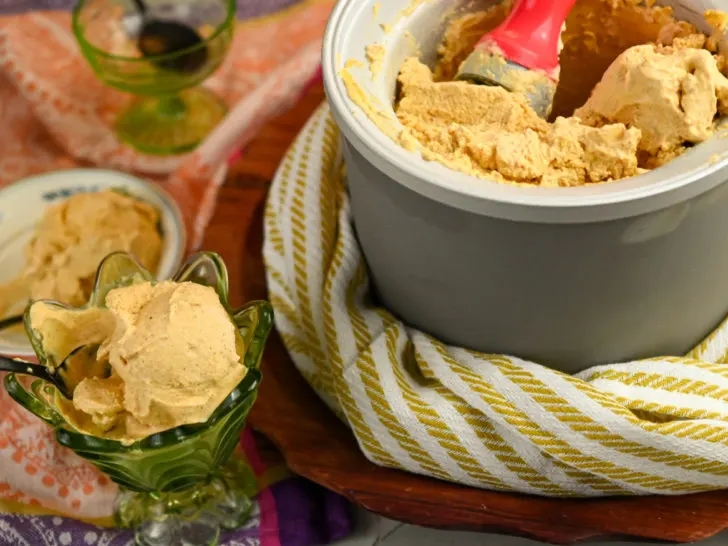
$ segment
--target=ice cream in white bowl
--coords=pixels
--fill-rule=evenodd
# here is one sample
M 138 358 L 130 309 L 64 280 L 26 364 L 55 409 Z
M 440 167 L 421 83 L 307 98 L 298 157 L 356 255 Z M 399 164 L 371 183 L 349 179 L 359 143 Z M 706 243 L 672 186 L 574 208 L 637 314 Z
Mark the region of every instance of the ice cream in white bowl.
M 155 185 L 125 173 L 99 169 L 73 169 L 43 174 L 18 181 L 0 189 L 0 284 L 0 301 L 3 317 L 21 315 L 29 299 L 56 299 L 65 303 L 79 305 L 92 288 L 94 272 L 105 255 L 118 250 L 132 251 L 162 279 L 171 275 L 181 263 L 185 249 L 185 236 L 181 215 L 173 199 Z M 34 357 L 34 352 L 19 324 L 0 330 L 0 355 Z M 73 200 L 74 206 L 65 206 Z

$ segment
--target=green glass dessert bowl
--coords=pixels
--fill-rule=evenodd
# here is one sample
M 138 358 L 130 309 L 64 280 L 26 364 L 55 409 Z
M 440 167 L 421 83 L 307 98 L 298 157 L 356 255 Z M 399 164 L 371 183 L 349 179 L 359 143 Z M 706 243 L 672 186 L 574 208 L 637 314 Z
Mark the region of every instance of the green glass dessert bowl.
M 229 51 L 235 26 L 236 0 L 144 0 L 142 4 L 133 0 L 78 0 L 73 13 L 73 31 L 82 53 L 99 79 L 107 85 L 139 97 L 116 119 L 115 130 L 120 140 L 147 154 L 166 155 L 184 153 L 194 149 L 225 116 L 228 110 L 222 100 L 212 92 L 200 86 L 220 65 Z
M 134 529 L 136 543 L 141 546 L 216 545 L 221 531 L 241 527 L 249 517 L 252 505 L 248 495 L 254 493 L 254 478 L 251 470 L 235 452 L 249 412 L 256 398 L 261 376 L 259 366 L 266 340 L 273 326 L 273 313 L 270 305 L 263 301 L 251 302 L 239 309 L 232 309 L 229 304 L 227 270 L 221 258 L 214 253 L 204 252 L 193 255 L 170 280 L 178 282 L 191 282 L 214 288 L 237 331 L 237 355 L 247 371 L 244 377 L 204 423 L 179 426 L 147 437 L 130 444 L 86 434 L 80 431 L 61 409 L 67 401 L 52 384 L 42 380 L 26 381 L 26 377 L 9 373 L 4 380 L 5 388 L 16 401 L 55 429 L 57 441 L 92 463 L 119 485 L 115 517 L 120 526 Z M 87 306 L 105 307 L 107 294 L 113 289 L 143 282 L 154 282 L 154 277 L 126 253 L 114 253 L 105 258 L 98 270 L 92 295 Z M 27 307 L 24 326 L 40 362 L 56 372 L 71 392 L 80 381 L 79 365 L 87 368 L 95 363 L 87 346 L 78 347 L 68 355 L 57 354 L 31 326 L 30 311 L 35 302 Z M 70 309 L 57 302 L 44 301 L 43 303 Z

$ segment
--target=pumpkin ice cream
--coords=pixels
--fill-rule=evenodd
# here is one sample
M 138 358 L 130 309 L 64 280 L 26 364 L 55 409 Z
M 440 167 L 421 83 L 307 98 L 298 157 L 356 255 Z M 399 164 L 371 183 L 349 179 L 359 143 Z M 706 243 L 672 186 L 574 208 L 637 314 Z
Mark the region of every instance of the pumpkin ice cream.
M 384 114 L 362 90 L 348 71 L 356 65 L 350 63 L 340 73 L 351 97 L 391 138 L 408 150 L 420 152 L 423 158 L 474 176 L 505 183 L 547 186 L 574 186 L 612 181 L 636 175 L 660 166 L 714 135 L 719 118 L 728 113 L 728 78 L 720 71 L 726 69 L 726 59 L 718 53 L 719 38 L 728 26 L 725 15 L 715 11 L 706 12 L 706 20 L 716 29 L 711 37 L 700 33 L 690 24 L 674 20 L 671 9 L 633 0 L 578 0 L 568 19 L 562 36 L 561 77 L 550 121 L 539 118 L 518 89 L 528 87 L 513 85 L 515 91 L 452 80 L 458 68 L 481 36 L 498 25 L 508 13 L 512 2 L 507 1 L 451 20 L 438 51 L 440 62 L 431 69 L 414 56 L 406 59 L 400 69 L 394 110 L 400 129 L 383 122 Z
M 164 281 L 157 284 L 146 282 L 111 290 L 106 298 L 106 308 L 64 309 L 41 302 L 34 303 L 29 313 L 32 329 L 44 337 L 44 346 L 57 355 L 66 355 L 82 342 L 99 345 L 91 363 L 71 360 L 69 373 L 80 381 L 74 391 L 72 403 L 64 403 L 64 410 L 77 427 L 87 433 L 128 443 L 180 425 L 204 422 L 244 377 L 246 370 L 238 354 L 238 332 L 213 288 L 191 283 Z M 97 377 L 84 376 L 78 369 L 93 370 Z
M 576 110 L 575 114 L 583 123 L 593 126 L 602 126 L 606 123 L 618 123 L 639 129 L 641 134 L 638 149 L 642 155 L 644 167 L 659 166 L 683 152 L 687 146 L 705 141 L 715 133 L 717 116 L 728 113 L 728 79 L 719 71 L 716 58 L 706 49 L 691 47 L 663 47 L 649 44 L 629 48 L 610 66 L 584 106 Z
M 162 239 L 158 229 L 160 214 L 153 206 L 113 190 L 80 193 L 46 210 L 32 239 L 25 249 L 25 265 L 20 276 L 6 285 L 0 286 L 0 314 L 5 314 L 15 305 L 30 299 L 51 299 L 79 307 L 88 300 L 99 264 L 108 254 L 118 251 L 131 252 L 147 270 L 156 271 L 161 255 Z
M 402 97 L 396 113 L 404 128 L 399 138 L 404 146 L 411 149 L 420 149 L 424 158 L 437 161 L 456 170 L 501 181 L 527 182 L 550 186 L 583 184 L 589 182 L 599 182 L 633 175 L 638 173 L 637 150 L 641 135 L 639 130 L 620 124 L 608 124 L 599 128 L 585 126 L 576 118 L 561 118 L 550 124 L 538 117 L 522 95 L 497 87 L 481 86 L 463 82 L 433 83 L 431 70 L 412 57 L 404 63 L 399 76 L 402 87 Z

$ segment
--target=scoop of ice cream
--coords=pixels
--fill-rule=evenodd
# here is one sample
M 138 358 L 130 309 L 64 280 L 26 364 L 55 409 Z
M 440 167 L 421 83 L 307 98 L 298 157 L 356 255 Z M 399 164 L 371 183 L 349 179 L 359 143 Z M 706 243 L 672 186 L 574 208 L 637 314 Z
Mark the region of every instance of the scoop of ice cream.
M 245 372 L 236 350 L 236 334 L 235 327 L 213 288 L 193 283 L 177 283 L 167 281 L 157 284 L 143 283 L 111 291 L 106 298 L 107 307 L 116 317 L 116 327 L 112 336 L 99 349 L 99 359 L 107 356 L 114 371 L 124 383 L 124 407 L 132 419 L 126 426 L 140 424 L 155 428 L 204 421 L 242 378 Z
M 134 255 L 146 269 L 154 271 L 158 265 L 162 248 L 162 239 L 157 227 L 160 213 L 152 206 L 112 190 L 98 192 L 80 193 L 46 210 L 25 252 L 26 263 L 19 278 L 0 288 L 0 312 L 4 312 L 22 298 L 41 299 L 54 299 L 73 306 L 80 306 L 86 302 L 92 289 L 96 271 L 104 257 L 115 251 L 126 251 Z
M 503 181 L 551 186 L 569 186 L 615 179 L 638 174 L 637 147 L 641 133 L 620 123 L 597 128 L 584 126 L 578 119 L 559 118 L 553 125 L 544 121 L 529 107 L 524 96 L 501 88 L 460 82 L 434 82 L 431 70 L 416 58 L 407 58 L 400 70 L 401 96 L 396 113 L 404 128 L 399 137 L 400 144 L 409 149 L 419 148 L 424 158 L 437 161 L 468 174 Z
M 69 310 L 39 302 L 31 306 L 31 325 L 44 338 L 44 345 L 61 359 L 79 345 L 98 344 L 98 350 L 93 355 L 97 363 L 108 364 L 112 374 L 103 373 L 106 365 L 96 365 L 92 376 L 77 377 L 82 371 L 92 369 L 86 361 L 78 363 L 71 359 L 71 375 L 80 381 L 74 392 L 72 406 L 65 408 L 70 418 L 83 430 L 127 443 L 176 426 L 206 421 L 244 376 L 247 370 L 240 360 L 237 348 L 239 337 L 232 321 L 214 289 L 200 284 L 165 281 L 157 284 L 146 282 L 111 290 L 106 297 L 106 308 Z
M 574 113 L 588 124 L 597 126 L 609 123 L 621 123 L 641 129 L 640 150 L 651 156 L 657 156 L 657 165 L 670 159 L 682 151 L 684 143 L 701 143 L 714 134 L 717 115 L 728 113 L 728 79 L 722 75 L 712 54 L 705 49 L 664 47 L 648 44 L 630 48 L 620 55 L 608 69 L 585 105 Z

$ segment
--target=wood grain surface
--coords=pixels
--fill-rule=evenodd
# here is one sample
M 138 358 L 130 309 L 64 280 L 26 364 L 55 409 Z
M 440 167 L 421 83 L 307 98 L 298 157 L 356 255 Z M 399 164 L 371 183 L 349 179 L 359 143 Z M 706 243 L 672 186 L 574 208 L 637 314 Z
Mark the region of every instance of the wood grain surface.
M 366 460 L 351 433 L 324 405 L 296 371 L 278 336 L 274 332 L 266 349 L 260 397 L 251 415 L 251 423 L 277 445 L 294 471 L 330 489 L 338 492 L 375 513 L 404 522 L 437 528 L 487 531 L 526 536 L 557 544 L 569 544 L 608 537 L 670 541 L 686 543 L 709 537 L 728 527 L 728 493 L 710 493 L 680 497 L 656 497 L 585 500 L 559 500 L 477 490 L 398 471 L 381 468 Z M 207 232 L 204 249 L 220 252 L 229 267 L 232 302 L 237 305 L 246 300 L 265 298 L 265 281 L 261 257 L 262 233 L 262 208 L 267 188 L 284 153 L 306 121 L 323 99 L 322 87 L 317 84 L 294 109 L 267 124 L 234 167 L 220 195 L 216 213 Z

